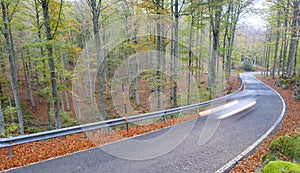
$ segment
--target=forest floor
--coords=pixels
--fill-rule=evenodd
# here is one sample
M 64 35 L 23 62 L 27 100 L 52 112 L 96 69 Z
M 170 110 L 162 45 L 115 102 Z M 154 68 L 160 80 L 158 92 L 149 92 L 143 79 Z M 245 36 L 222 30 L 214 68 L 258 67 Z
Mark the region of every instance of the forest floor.
M 271 77 L 267 77 L 258 75 L 257 78 L 259 79 L 274 89 L 277 90 L 284 99 L 286 103 L 288 108 L 286 116 L 280 127 L 276 133 L 276 134 L 270 136 L 266 138 L 266 140 L 256 149 L 252 155 L 244 159 L 230 171 L 233 173 L 246 173 L 253 172 L 261 166 L 261 160 L 264 155 L 268 153 L 271 142 L 275 139 L 281 136 L 283 136 L 290 133 L 296 133 L 297 129 L 298 131 L 300 127 L 300 118 L 299 114 L 300 108 L 300 102 L 295 100 L 291 97 L 292 93 L 291 87 L 290 85 L 288 89 L 284 90 L 280 87 L 277 87 L 273 84 L 279 79 L 272 79 Z

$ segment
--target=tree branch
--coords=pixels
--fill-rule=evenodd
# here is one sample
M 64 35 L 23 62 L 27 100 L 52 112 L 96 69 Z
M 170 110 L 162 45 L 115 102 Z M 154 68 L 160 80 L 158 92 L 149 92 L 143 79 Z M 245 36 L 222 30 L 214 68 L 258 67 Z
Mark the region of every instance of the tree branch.
M 53 33 L 53 36 L 52 36 L 54 39 L 56 32 L 57 34 L 57 31 L 59 23 L 60 23 L 62 10 L 63 0 L 60 0 L 60 7 L 57 21 L 55 29 Z
M 16 11 L 18 5 L 20 1 L 21 0 L 17 0 L 17 1 L 14 7 L 12 12 L 8 17 L 8 21 L 11 22 L 12 18 L 12 17 Z
M 0 25 L 0 30 L 4 36 L 4 34 L 5 34 L 3 29 Z
M 99 19 L 100 13 L 101 9 L 100 11 L 102 4 L 102 0 L 99 0 L 97 6 L 96 10 L 97 8 L 97 14 L 96 14 L 98 19 Z

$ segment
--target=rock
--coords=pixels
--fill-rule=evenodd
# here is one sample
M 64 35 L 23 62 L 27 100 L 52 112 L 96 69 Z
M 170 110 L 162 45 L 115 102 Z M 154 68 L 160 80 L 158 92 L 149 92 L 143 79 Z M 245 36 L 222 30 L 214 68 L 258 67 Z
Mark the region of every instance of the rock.
M 292 98 L 298 101 L 300 101 L 300 89 L 293 89 L 292 96 Z
M 298 101 L 300 101 L 300 95 L 296 95 L 294 92 L 292 95 L 292 98 Z
M 280 87 L 281 86 L 281 82 L 280 81 L 276 81 L 274 84 L 275 86 Z
M 284 90 L 288 89 L 288 86 L 284 84 L 283 85 L 282 83 L 281 88 Z

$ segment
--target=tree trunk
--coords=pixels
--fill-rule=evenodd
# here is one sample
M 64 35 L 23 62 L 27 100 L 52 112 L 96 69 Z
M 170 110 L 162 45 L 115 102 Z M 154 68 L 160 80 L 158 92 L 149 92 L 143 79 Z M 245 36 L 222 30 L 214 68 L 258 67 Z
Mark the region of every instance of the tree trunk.
M 5 137 L 6 136 L 5 131 L 5 124 L 3 111 L 1 103 L 0 104 L 0 137 Z
M 174 93 L 173 88 L 174 90 L 173 86 L 174 82 L 172 81 L 174 80 L 173 77 L 173 71 L 174 73 L 173 67 L 174 63 L 173 65 L 174 59 L 173 61 L 174 57 L 174 26 L 173 24 L 171 28 L 171 32 L 170 49 L 170 64 L 169 62 L 170 66 L 170 98 L 169 96 L 170 100 L 170 107 L 173 108 L 173 91 Z M 171 3 L 171 7 L 170 10 L 172 21 L 174 18 L 174 0 L 171 0 L 170 5 Z
M 138 44 L 137 40 L 136 40 L 135 41 L 135 47 L 136 51 L 135 60 L 135 67 L 136 71 L 135 82 L 135 87 L 136 101 L 136 105 L 139 106 L 140 106 L 141 102 L 140 104 L 139 88 L 139 60 L 137 54 L 138 56 Z M 137 38 L 137 30 L 135 33 L 135 39 L 138 39 Z
M 210 62 L 210 66 L 209 71 L 210 75 L 209 76 L 210 82 L 210 86 L 211 94 L 212 98 L 216 97 L 216 79 L 217 73 L 216 68 L 217 64 L 218 54 L 217 54 L 219 50 L 220 34 L 221 17 L 222 13 L 222 2 L 217 2 L 221 4 L 217 4 L 215 8 L 214 17 L 212 15 L 210 21 L 212 27 L 213 39 L 213 49 L 212 56 Z
M 162 86 L 161 81 L 161 58 L 162 58 L 161 54 L 161 50 L 162 36 L 161 38 L 162 33 L 161 28 L 161 24 L 160 17 L 158 17 L 158 21 L 156 21 L 157 33 L 156 47 L 157 53 L 157 67 L 156 71 L 157 79 L 157 81 L 158 79 L 156 88 L 157 100 L 157 110 L 161 110 L 161 84 Z M 161 4 L 160 0 L 156 0 L 156 14 L 160 15 L 160 13 L 161 7 L 160 9 Z
M 266 59 L 266 74 L 268 77 L 269 73 L 270 59 L 271 49 L 270 45 L 267 46 Z M 270 43 L 272 40 L 272 39 L 271 35 L 268 35 L 267 38 L 268 41 L 266 42 Z
M 21 105 L 18 91 L 18 87 L 15 63 L 15 58 L 13 54 L 13 52 L 11 48 L 14 47 L 12 41 L 11 43 L 12 38 L 10 38 L 11 35 L 9 34 L 11 30 L 10 25 L 10 21 L 9 23 L 8 16 L 7 7 L 4 1 L 5 0 L 1 0 L 3 23 L 4 27 L 3 32 L 5 40 L 6 49 L 9 60 L 10 72 L 10 80 L 13 93 L 16 107 L 17 111 L 19 124 L 20 130 L 20 134 L 23 135 L 24 133 L 23 119 L 23 115 Z
M 35 12 L 37 28 L 37 32 L 39 40 L 40 41 L 42 41 L 42 36 L 41 29 L 40 25 L 41 27 L 40 16 L 40 12 L 38 8 L 38 5 L 37 0 L 34 0 L 35 8 Z M 41 85 L 38 74 L 39 73 L 37 69 L 36 70 L 36 75 L 38 86 L 38 91 L 42 90 L 41 89 Z M 40 47 L 40 54 L 43 58 L 44 56 L 44 48 L 42 47 Z M 42 104 L 42 96 L 43 95 L 39 94 L 39 103 Z M 46 75 L 44 71 L 43 72 L 44 78 L 46 79 Z M 45 79 L 44 85 L 45 84 L 46 87 L 46 81 Z
M 33 93 L 31 83 L 31 77 L 30 72 L 28 67 L 28 63 L 26 61 L 24 55 L 25 57 L 25 49 L 23 46 L 21 49 L 21 54 L 23 65 L 25 79 L 27 92 L 28 97 L 27 100 L 31 101 L 32 107 L 35 107 L 35 103 L 33 97 Z
M 97 74 L 98 80 L 99 89 L 100 97 L 100 109 L 101 115 L 100 119 L 103 120 L 105 120 L 106 116 L 104 99 L 103 74 L 104 67 L 103 66 L 101 62 L 102 60 L 101 56 L 100 43 L 99 23 L 100 10 L 102 0 L 99 0 L 98 5 L 96 1 L 97 0 L 91 0 L 90 2 L 90 6 L 92 10 L 93 33 L 94 33 L 95 44 L 98 66 L 98 70 Z
M 51 81 L 52 87 L 52 95 L 54 103 L 55 124 L 56 129 L 57 129 L 61 128 L 60 117 L 59 103 L 58 96 L 57 85 L 57 81 L 55 69 L 55 65 L 53 55 L 53 49 L 52 45 L 48 44 L 47 43 L 46 48 L 48 52 L 48 62 L 50 70 Z M 47 41 L 52 41 L 53 39 L 50 26 L 50 18 L 48 9 L 49 7 L 49 2 L 46 0 L 41 0 L 41 3 L 43 10 L 44 24 Z
M 64 92 L 66 103 L 67 112 L 68 111 L 70 111 L 70 106 L 69 102 L 68 89 L 69 80 L 64 77 L 63 78 Z M 67 56 L 67 52 L 65 50 L 63 57 L 63 62 L 66 70 L 69 71 L 71 70 L 70 67 L 69 61 Z
M 10 93 L 9 84 L 8 80 L 9 82 L 9 80 L 6 74 L 6 70 L 4 56 L 5 58 L 4 51 L 5 53 L 5 48 L 1 47 L 2 52 L 1 61 L 1 65 L 0 63 L 2 73 L 4 76 L 5 85 L 5 89 L 7 93 Z M 8 95 L 8 99 L 9 107 L 12 107 L 12 103 L 11 99 L 10 94 L 6 94 Z M 11 122 L 14 122 L 14 114 L 12 110 L 10 112 L 11 118 Z
M 277 65 L 278 51 L 279 47 L 280 33 L 280 28 L 281 24 L 280 19 L 281 17 L 280 12 L 278 9 L 277 20 L 277 32 L 276 39 L 275 48 L 274 57 L 274 61 L 272 73 L 272 77 L 275 78 L 275 74 Z
M 290 78 L 293 76 L 295 67 L 296 52 L 298 47 L 298 40 L 299 42 L 298 35 L 298 28 L 297 28 L 299 24 L 298 23 L 298 17 L 300 10 L 299 4 L 300 4 L 299 0 L 294 0 L 293 3 L 293 7 L 294 13 L 293 11 L 292 28 L 292 32 L 291 36 L 290 47 L 288 59 L 288 65 L 286 77 Z
M 179 4 L 178 0 L 175 0 L 175 8 L 174 15 L 175 19 L 174 34 L 174 50 L 173 67 L 173 80 L 175 80 L 172 85 L 173 87 L 172 92 L 173 104 L 173 108 L 174 108 L 178 107 L 177 96 L 177 82 L 176 84 L 177 78 L 178 65 L 179 59 L 179 42 L 178 44 L 179 36 Z
M 191 17 L 192 15 L 190 26 L 189 44 L 188 57 L 188 92 L 187 105 L 190 105 L 191 93 L 191 73 L 192 67 L 191 69 L 192 65 L 192 56 L 193 40 L 193 31 L 194 19 L 194 15 L 193 13 L 195 12 L 192 12 Z M 191 3 L 193 4 L 192 0 Z
M 228 38 L 228 42 L 229 46 L 228 47 L 228 51 L 226 56 L 227 62 L 226 69 L 227 67 L 227 83 L 230 83 L 231 72 L 232 64 L 232 54 L 234 45 L 236 30 L 238 21 L 240 17 L 242 10 L 241 3 L 239 3 L 234 11 L 234 14 L 232 14 L 230 28 L 230 36 Z

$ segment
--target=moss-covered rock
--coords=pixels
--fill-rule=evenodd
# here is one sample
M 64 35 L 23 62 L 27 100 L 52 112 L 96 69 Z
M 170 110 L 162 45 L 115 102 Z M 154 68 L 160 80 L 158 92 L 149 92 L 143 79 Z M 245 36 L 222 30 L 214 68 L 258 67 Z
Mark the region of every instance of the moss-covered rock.
M 299 164 L 295 164 L 290 162 L 280 161 L 271 161 L 259 172 L 262 173 L 300 173 L 300 166 Z
M 283 155 L 289 159 L 291 161 L 298 163 L 300 162 L 300 134 L 295 134 L 291 135 L 288 135 L 280 137 L 276 139 L 271 143 L 270 148 L 270 154 L 275 156 L 278 157 L 282 157 Z

